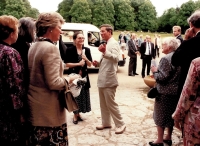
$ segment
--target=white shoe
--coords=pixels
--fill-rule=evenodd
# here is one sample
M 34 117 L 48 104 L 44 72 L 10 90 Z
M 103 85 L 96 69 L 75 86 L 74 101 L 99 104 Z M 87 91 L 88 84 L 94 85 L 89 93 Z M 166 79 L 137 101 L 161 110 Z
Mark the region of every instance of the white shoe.
M 115 134 L 121 134 L 125 131 L 126 127 L 125 124 L 123 126 L 119 127 L 116 128 Z
M 106 126 L 100 125 L 95 128 L 98 130 L 102 130 L 108 128 L 112 128 L 112 126 Z

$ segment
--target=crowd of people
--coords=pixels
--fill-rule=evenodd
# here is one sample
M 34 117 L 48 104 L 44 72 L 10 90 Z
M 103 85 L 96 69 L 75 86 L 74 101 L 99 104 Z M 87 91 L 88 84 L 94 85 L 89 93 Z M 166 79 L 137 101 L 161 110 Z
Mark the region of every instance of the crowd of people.
M 118 105 L 115 100 L 115 94 L 118 86 L 117 71 L 120 50 L 120 46 L 128 48 L 128 55 L 130 58 L 128 70 L 128 76 L 134 76 L 139 74 L 136 72 L 137 64 L 137 58 L 138 54 L 142 60 L 142 78 L 145 78 L 145 70 L 147 65 L 146 75 L 150 75 L 150 71 L 153 73 L 158 93 L 155 99 L 153 118 L 157 127 L 158 136 L 156 140 L 148 144 L 152 146 L 163 146 L 165 142 L 170 146 L 172 145 L 172 134 L 174 126 L 183 132 L 184 146 L 196 146 L 200 145 L 200 101 L 199 91 L 200 77 L 200 51 L 198 50 L 200 33 L 200 11 L 196 10 L 187 20 L 190 28 L 186 31 L 184 41 L 181 35 L 181 29 L 178 25 L 172 28 L 175 37 L 169 37 L 161 40 L 160 36 L 156 34 L 153 42 L 148 34 L 144 41 L 141 34 L 138 39 L 135 33 L 120 34 L 117 42 L 113 37 L 113 27 L 107 23 L 100 26 L 101 37 L 105 42 L 100 45 L 98 49 L 102 54 L 100 61 L 92 60 L 90 49 L 83 46 L 84 42 L 84 35 L 80 32 L 75 32 L 72 37 L 74 45 L 64 50 L 66 55 L 61 56 L 61 53 L 54 43 L 59 41 L 62 45 L 61 36 L 62 32 L 61 28 L 65 21 L 58 12 L 40 13 L 37 19 L 26 17 L 19 19 L 9 15 L 4 15 L 0 16 L 0 112 L 0 140 L 2 145 L 43 146 L 69 145 L 68 140 L 66 109 L 60 103 L 58 99 L 62 90 L 76 79 L 86 77 L 88 81 L 82 88 L 79 96 L 75 98 L 79 108 L 78 110 L 74 111 L 73 123 L 77 125 L 79 121 L 83 121 L 80 113 L 91 112 L 90 93 L 90 82 L 87 69 L 88 66 L 100 64 L 97 82 L 99 97 L 102 123 L 95 128 L 98 130 L 102 130 L 106 128 L 111 128 L 111 117 L 116 127 L 115 134 L 121 134 L 125 131 L 126 127 L 125 123 L 121 115 Z M 151 65 L 151 60 L 161 56 L 159 51 L 161 48 L 165 56 L 161 58 L 158 66 Z M 64 67 L 69 67 L 68 74 L 75 73 L 75 75 L 63 76 Z M 165 129 L 167 129 L 167 135 L 164 136 Z
M 189 26 L 185 33 L 185 38 L 183 39 L 181 35 L 181 26 L 174 26 L 172 30 L 174 37 L 167 37 L 161 40 L 160 35 L 155 34 L 153 42 L 148 34 L 143 41 L 141 34 L 138 39 L 136 33 L 121 32 L 118 39 L 119 44 L 122 46 L 127 43 L 126 48 L 128 51 L 129 61 L 128 72 L 128 76 L 133 76 L 138 75 L 137 71 L 137 58 L 138 54 L 142 60 L 142 70 L 141 75 L 143 79 L 145 75 L 149 76 L 151 71 L 156 82 L 156 87 L 158 94 L 155 99 L 153 118 L 157 127 L 158 138 L 153 142 L 149 142 L 149 145 L 154 146 L 163 146 L 165 142 L 170 146 L 172 145 L 172 134 L 174 126 L 182 131 L 184 142 L 184 146 L 196 146 L 200 145 L 200 125 L 199 127 L 200 119 L 199 109 L 200 107 L 199 102 L 200 98 L 198 94 L 199 92 L 199 81 L 200 77 L 199 66 L 199 62 L 200 52 L 198 48 L 199 46 L 198 39 L 199 41 L 200 21 L 200 10 L 197 10 L 187 19 Z M 160 58 L 160 52 L 159 52 L 162 47 L 162 53 L 167 55 L 161 58 L 158 67 L 151 63 L 156 57 Z M 165 129 L 167 129 L 167 134 L 164 136 Z

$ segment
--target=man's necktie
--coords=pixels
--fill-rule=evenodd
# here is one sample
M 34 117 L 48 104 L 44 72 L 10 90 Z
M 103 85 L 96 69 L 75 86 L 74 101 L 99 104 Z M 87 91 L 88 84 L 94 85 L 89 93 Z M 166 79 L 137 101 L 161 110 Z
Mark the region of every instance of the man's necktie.
M 150 43 L 148 43 L 149 53 L 150 56 L 151 54 L 150 47 Z

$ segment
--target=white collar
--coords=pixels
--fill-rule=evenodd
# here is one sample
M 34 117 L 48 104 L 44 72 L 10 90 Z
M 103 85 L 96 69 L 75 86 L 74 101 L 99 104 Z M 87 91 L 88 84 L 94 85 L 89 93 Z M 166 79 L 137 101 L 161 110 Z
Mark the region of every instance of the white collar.
M 197 32 L 195 36 L 200 32 L 200 30 L 198 31 Z

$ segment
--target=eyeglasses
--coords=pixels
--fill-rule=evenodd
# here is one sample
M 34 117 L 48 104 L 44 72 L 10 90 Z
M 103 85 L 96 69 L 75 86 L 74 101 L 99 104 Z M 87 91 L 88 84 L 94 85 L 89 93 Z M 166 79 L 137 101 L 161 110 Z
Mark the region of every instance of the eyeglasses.
M 79 39 L 86 39 L 83 37 L 78 37 L 77 39 L 81 40 Z

